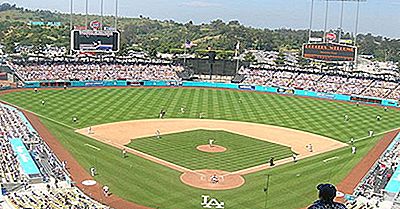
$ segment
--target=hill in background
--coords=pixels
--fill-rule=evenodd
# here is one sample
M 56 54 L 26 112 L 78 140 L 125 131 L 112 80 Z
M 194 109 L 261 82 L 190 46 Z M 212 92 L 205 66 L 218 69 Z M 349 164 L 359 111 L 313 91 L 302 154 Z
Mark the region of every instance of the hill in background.
M 185 40 L 190 40 L 197 45 L 196 49 L 190 50 L 205 50 L 209 45 L 214 49 L 231 52 L 233 51 L 238 40 L 241 42 L 241 48 L 245 49 L 272 50 L 276 51 L 289 50 L 300 50 L 302 44 L 307 41 L 308 34 L 308 30 L 274 29 L 276 30 L 254 28 L 245 26 L 238 21 L 223 22 L 222 20 L 215 20 L 207 24 L 196 25 L 190 21 L 184 24 L 170 20 L 160 21 L 141 16 L 137 18 L 120 18 L 118 27 L 121 32 L 121 54 L 131 49 L 146 51 L 153 55 L 157 52 L 167 53 L 171 52 L 178 53 L 182 53 Z M 67 14 L 42 10 L 29 10 L 5 3 L 0 5 L 0 44 L 5 46 L 7 52 L 11 52 L 16 44 L 25 45 L 31 45 L 39 47 L 48 44 L 56 46 L 62 46 L 69 47 L 70 25 L 69 15 Z M 358 34 L 358 40 L 359 52 L 362 54 L 374 55 L 377 60 L 400 61 L 400 40 L 377 36 L 370 34 Z M 57 27 L 51 27 L 31 26 L 27 23 L 31 21 L 56 22 L 61 22 L 63 26 Z M 74 25 L 84 26 L 85 17 L 81 15 L 74 15 Z M 108 16 L 104 18 L 104 26 L 113 26 L 114 21 L 112 17 Z M 89 20 L 100 20 L 100 16 L 90 15 Z M 220 53 L 218 58 L 227 58 L 229 54 Z M 351 37 L 351 34 L 347 33 L 343 37 Z M 322 32 L 317 32 L 322 36 Z

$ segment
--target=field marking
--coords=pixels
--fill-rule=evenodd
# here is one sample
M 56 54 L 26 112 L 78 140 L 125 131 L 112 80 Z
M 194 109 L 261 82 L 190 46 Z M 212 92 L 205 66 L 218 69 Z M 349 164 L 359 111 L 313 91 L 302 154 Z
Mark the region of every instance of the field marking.
M 324 163 L 326 163 L 333 160 L 339 159 L 339 157 L 337 156 L 323 160 Z
M 34 112 L 18 106 L 7 102 L 3 100 L 0 100 L 1 102 L 17 108 L 18 109 L 25 111 L 40 117 L 41 118 L 43 118 L 58 124 L 64 126 L 73 130 L 76 130 L 76 128 L 66 124 L 53 119 L 48 117 Z
M 98 151 L 102 150 L 101 149 L 93 145 L 89 144 L 85 143 L 87 144 L 84 144 L 84 145 L 94 149 Z
M 379 136 L 390 133 L 391 132 L 398 131 L 400 128 L 399 126 L 398 128 L 396 128 L 386 131 L 374 134 L 372 135 L 374 136 L 367 136 L 354 140 L 354 142 L 357 142 L 365 140 L 371 138 L 378 136 Z
M 299 160 L 340 148 L 349 146 L 348 144 L 326 137 L 294 129 L 285 128 L 281 127 L 255 123 L 231 121 L 219 120 L 195 119 L 146 119 L 142 120 L 124 121 L 100 125 L 92 126 L 93 134 L 88 135 L 88 128 L 75 130 L 75 132 L 113 146 L 119 149 L 125 149 L 130 153 L 154 162 L 163 165 L 180 172 L 184 172 L 190 169 L 137 150 L 124 146 L 130 143 L 133 139 L 145 137 L 154 137 L 154 130 L 161 130 L 162 134 L 179 133 L 187 131 L 200 129 L 207 130 L 221 130 L 246 136 L 256 139 L 286 146 L 291 148 L 302 154 L 296 158 Z M 234 174 L 239 175 L 245 175 L 271 168 L 268 163 L 266 163 L 241 170 L 230 172 L 226 176 Z M 302 134 L 301 137 L 305 137 L 309 141 L 298 144 L 296 137 L 289 135 L 282 138 L 282 130 L 286 133 L 298 134 Z M 310 143 L 322 146 L 317 150 L 312 153 L 305 149 L 304 145 Z M 275 162 L 275 165 L 279 165 L 293 162 L 293 157 L 289 157 Z M 264 133 L 268 128 L 268 138 Z M 331 145 L 327 147 L 327 143 Z

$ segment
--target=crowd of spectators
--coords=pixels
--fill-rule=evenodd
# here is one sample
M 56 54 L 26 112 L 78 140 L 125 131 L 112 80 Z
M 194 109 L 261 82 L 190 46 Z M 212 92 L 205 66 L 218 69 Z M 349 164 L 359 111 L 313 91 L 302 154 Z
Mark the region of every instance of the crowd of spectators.
M 159 64 L 111 64 L 105 63 L 93 64 L 86 64 L 77 62 L 55 63 L 47 62 L 49 63 L 36 63 L 20 65 L 18 64 L 13 64 L 12 66 L 16 71 L 17 75 L 25 81 L 59 80 L 89 81 L 110 80 L 132 80 L 136 81 L 143 80 L 172 80 L 176 81 L 180 79 L 176 73 L 184 70 L 184 68 L 179 66 Z
M 50 148 L 31 125 L 25 116 L 18 110 L 8 105 L 0 103 L 0 147 L 1 151 L 0 156 L 0 175 L 2 186 L 11 193 L 6 196 L 11 208 L 35 208 L 40 209 L 73 208 L 78 209 L 95 208 L 109 208 L 100 204 L 86 196 L 76 188 L 71 186 L 67 179 L 66 162 L 61 162 L 55 155 Z M 20 139 L 28 151 L 38 168 L 41 174 L 32 176 L 24 173 L 18 157 L 11 145 L 12 140 Z
M 0 147 L 1 151 L 0 156 L 1 156 L 0 163 L 1 163 L 0 170 L 0 176 L 2 180 L 1 184 L 2 183 L 16 183 L 21 182 L 22 178 L 21 177 L 20 168 L 15 154 L 11 147 L 9 140 L 4 136 L 3 131 L 0 136 Z
M 109 207 L 103 205 L 95 201 L 84 194 L 76 188 L 61 188 L 57 189 L 54 189 L 34 191 L 26 191 L 18 193 L 14 193 L 8 196 L 8 200 L 11 205 L 16 208 L 46 209 L 62 209 L 66 208 L 81 209 L 108 209 Z
M 388 201 L 385 194 L 384 190 L 388 183 L 390 181 L 400 162 L 400 141 L 395 141 L 392 148 L 385 151 L 368 173 L 359 184 L 355 190 L 354 195 L 356 200 L 347 202 L 348 208 L 381 208 L 380 206 L 384 201 Z
M 288 88 L 314 91 L 328 93 L 335 93 L 349 95 L 358 95 L 372 97 L 392 99 L 400 100 L 400 83 L 392 80 L 375 79 L 367 77 L 355 77 L 350 74 L 330 74 L 313 71 L 315 70 L 305 71 L 295 70 L 290 67 L 282 68 L 242 68 L 239 70 L 238 74 L 245 77 L 243 84 L 250 84 Z

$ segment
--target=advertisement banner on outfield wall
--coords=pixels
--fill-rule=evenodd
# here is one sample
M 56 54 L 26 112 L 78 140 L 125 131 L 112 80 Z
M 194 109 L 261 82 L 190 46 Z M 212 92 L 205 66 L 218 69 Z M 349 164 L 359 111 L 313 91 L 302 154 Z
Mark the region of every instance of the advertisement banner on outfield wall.
M 256 89 L 256 87 L 251 85 L 238 85 L 238 88 L 241 90 L 246 90 L 255 91 Z
M 295 94 L 295 90 L 291 89 L 279 88 L 277 89 L 277 93 L 282 94 L 288 94 L 292 95 Z
M 104 86 L 104 82 L 102 81 L 94 81 L 92 82 L 86 82 L 85 81 L 84 86 L 89 87 L 91 87 Z
M 174 87 L 182 86 L 182 82 L 178 81 L 170 81 L 165 83 L 167 84 L 165 85 L 173 87 L 176 86 Z
M 335 97 L 335 95 L 334 94 L 324 93 L 317 93 L 317 97 L 329 99 L 334 99 Z

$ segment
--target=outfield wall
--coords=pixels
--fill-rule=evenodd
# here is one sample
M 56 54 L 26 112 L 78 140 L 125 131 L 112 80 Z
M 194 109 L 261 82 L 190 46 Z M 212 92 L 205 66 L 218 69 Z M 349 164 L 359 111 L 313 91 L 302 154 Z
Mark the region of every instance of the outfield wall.
M 342 101 L 357 102 L 392 107 L 399 107 L 399 101 L 386 99 L 353 95 L 347 95 L 330 93 L 326 93 L 280 87 L 274 87 L 240 84 L 224 83 L 202 82 L 180 81 L 137 81 L 116 80 L 112 81 L 42 81 L 26 82 L 24 88 L 47 88 L 52 87 L 56 88 L 69 87 L 122 87 L 133 86 L 160 87 L 196 87 L 219 88 L 263 92 L 310 97 L 328 99 Z

